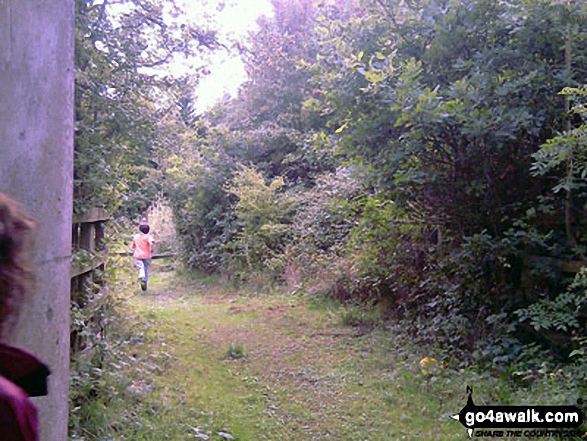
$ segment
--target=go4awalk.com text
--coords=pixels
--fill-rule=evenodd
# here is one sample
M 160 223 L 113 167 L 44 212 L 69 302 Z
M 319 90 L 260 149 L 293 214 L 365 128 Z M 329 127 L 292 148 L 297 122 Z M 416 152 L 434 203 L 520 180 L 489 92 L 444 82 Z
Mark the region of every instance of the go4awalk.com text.
M 532 438 L 544 438 L 567 439 L 580 439 L 584 436 L 584 432 L 578 429 L 534 429 L 516 430 L 512 429 L 502 430 L 478 429 L 474 431 L 473 437 L 478 437 L 503 438 L 508 437 L 521 438 L 519 437 Z
M 468 397 L 467 403 L 459 413 L 451 417 L 461 423 L 467 430 L 469 437 L 490 437 L 494 438 L 507 437 L 515 437 L 536 438 L 553 437 L 561 439 L 572 439 L 581 438 L 583 434 L 582 425 L 584 421 L 583 411 L 578 406 L 582 403 L 581 399 L 577 402 L 577 406 L 572 405 L 566 406 L 503 406 L 475 405 L 472 398 L 472 388 L 467 387 Z

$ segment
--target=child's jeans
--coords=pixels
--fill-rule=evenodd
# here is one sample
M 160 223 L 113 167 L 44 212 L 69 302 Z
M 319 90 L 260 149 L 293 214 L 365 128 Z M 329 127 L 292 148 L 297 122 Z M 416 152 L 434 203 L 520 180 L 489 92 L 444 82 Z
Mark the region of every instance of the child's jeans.
M 139 278 L 141 281 L 148 282 L 149 273 L 148 272 L 149 267 L 151 259 L 136 259 L 136 266 L 138 270 L 139 274 Z

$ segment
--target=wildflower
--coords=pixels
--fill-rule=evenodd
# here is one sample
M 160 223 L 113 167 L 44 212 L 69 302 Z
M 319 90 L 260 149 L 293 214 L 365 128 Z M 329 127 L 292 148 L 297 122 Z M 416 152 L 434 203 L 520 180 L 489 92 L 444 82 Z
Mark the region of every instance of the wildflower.
M 442 372 L 446 366 L 446 362 L 444 361 L 439 362 L 434 358 L 430 357 L 426 357 L 421 359 L 419 364 L 423 375 L 430 375 Z

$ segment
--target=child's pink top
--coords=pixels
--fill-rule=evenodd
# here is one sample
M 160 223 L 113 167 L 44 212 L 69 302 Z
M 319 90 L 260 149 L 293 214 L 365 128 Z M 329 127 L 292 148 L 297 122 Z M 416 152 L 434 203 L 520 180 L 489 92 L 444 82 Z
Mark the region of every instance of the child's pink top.
M 150 234 L 139 233 L 141 234 L 136 234 L 133 238 L 131 247 L 134 251 L 134 257 L 137 259 L 147 259 L 151 258 L 151 246 L 155 241 Z

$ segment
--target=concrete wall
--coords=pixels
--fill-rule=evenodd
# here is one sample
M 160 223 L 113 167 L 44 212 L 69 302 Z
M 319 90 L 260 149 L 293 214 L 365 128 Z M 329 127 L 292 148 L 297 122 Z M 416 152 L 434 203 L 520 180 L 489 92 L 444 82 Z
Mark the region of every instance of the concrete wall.
M 52 371 L 49 384 L 49 397 L 34 399 L 39 410 L 42 441 L 63 441 L 67 439 L 67 408 L 69 352 L 69 306 L 71 241 L 73 145 L 73 62 L 74 0 L 0 0 L 0 190 L 23 203 L 37 223 L 35 236 L 36 246 L 33 250 L 36 269 L 36 285 L 29 302 L 25 304 L 22 314 L 14 332 L 9 338 L 10 342 L 30 349 L 46 362 Z

